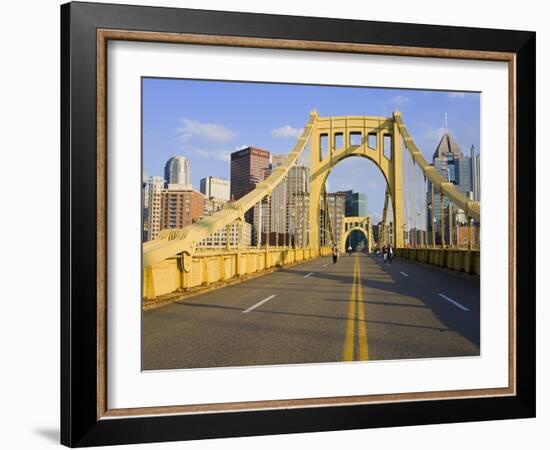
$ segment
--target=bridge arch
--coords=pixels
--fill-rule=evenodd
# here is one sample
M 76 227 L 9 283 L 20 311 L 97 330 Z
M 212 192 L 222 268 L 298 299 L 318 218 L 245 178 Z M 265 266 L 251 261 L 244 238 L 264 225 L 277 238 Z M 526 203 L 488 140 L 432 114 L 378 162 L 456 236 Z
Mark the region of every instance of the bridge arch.
M 346 247 L 347 240 L 351 235 L 352 232 L 357 231 L 361 232 L 365 237 L 367 241 L 367 245 L 369 253 L 372 251 L 372 246 L 371 239 L 368 234 L 370 234 L 368 232 L 363 229 L 359 227 L 355 227 L 343 233 L 342 236 L 340 248 L 340 252 L 343 253 L 347 250 L 347 245 Z
M 391 117 L 355 116 L 329 117 L 320 118 L 317 113 L 313 111 L 315 118 L 310 137 L 310 246 L 319 247 L 319 226 L 320 208 L 319 203 L 327 179 L 333 168 L 343 160 L 353 156 L 363 157 L 371 161 L 380 171 L 385 178 L 388 191 L 390 196 L 393 213 L 394 230 L 401 230 L 403 221 L 402 216 L 402 150 L 401 143 L 402 137 L 396 122 L 397 112 Z M 403 234 L 399 232 L 394 232 L 393 237 L 395 247 L 401 247 L 403 242 Z M 342 144 L 339 148 L 336 148 L 337 137 Z M 369 138 L 373 138 L 374 146 L 369 145 Z M 326 149 L 322 147 L 322 141 L 328 144 Z
M 374 241 L 373 236 L 372 225 L 370 216 L 345 216 L 343 226 L 340 236 L 340 244 L 339 248 L 341 252 L 346 252 L 346 241 L 353 231 L 359 231 L 363 233 L 367 240 L 368 246 L 368 251 L 371 252 L 374 246 Z

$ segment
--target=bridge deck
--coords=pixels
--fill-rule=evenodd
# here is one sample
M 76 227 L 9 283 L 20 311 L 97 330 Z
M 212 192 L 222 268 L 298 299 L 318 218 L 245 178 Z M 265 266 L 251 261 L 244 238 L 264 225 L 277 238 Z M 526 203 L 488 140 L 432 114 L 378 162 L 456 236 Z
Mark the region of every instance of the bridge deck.
M 329 257 L 320 258 L 246 282 L 143 313 L 143 370 L 343 361 L 350 354 L 354 359 L 365 359 L 365 349 L 372 360 L 479 355 L 480 332 L 479 297 L 479 278 L 399 259 L 386 266 L 378 256 L 358 254 L 352 256 L 342 255 L 335 266 Z

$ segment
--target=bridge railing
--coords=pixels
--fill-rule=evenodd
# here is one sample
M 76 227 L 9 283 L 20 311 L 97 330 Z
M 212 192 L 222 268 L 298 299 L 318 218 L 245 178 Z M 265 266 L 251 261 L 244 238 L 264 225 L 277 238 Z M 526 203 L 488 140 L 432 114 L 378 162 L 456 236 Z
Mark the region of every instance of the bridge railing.
M 250 248 L 239 251 L 200 251 L 189 257 L 190 271 L 185 271 L 182 267 L 181 257 L 172 257 L 156 263 L 155 265 L 144 270 L 143 291 L 145 300 L 162 300 L 163 296 L 180 292 L 193 292 L 193 288 L 213 286 L 222 283 L 229 283 L 238 279 L 242 280 L 254 275 L 279 267 L 283 267 L 291 265 L 320 256 L 330 255 L 331 247 L 323 247 L 319 249 L 283 247 L 273 248 Z
M 422 248 L 406 248 L 396 249 L 396 256 L 423 263 L 430 264 L 458 271 L 461 271 L 472 274 L 480 275 L 480 251 L 457 248 L 437 248 L 426 247 Z

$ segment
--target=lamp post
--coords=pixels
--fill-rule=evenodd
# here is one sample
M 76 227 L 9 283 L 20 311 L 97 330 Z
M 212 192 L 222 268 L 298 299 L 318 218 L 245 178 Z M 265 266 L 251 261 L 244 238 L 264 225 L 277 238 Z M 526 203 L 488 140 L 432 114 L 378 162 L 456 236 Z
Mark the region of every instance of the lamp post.
M 437 220 L 436 219 L 433 213 L 433 207 L 431 203 L 429 206 L 428 204 L 428 209 L 432 218 L 432 222 L 431 239 L 432 247 L 435 248 L 435 243 L 436 245 L 435 238 L 435 228 Z
M 291 225 L 292 233 L 290 236 L 291 242 L 289 243 L 293 244 L 294 249 L 296 246 L 296 230 L 295 215 L 295 211 L 293 210 L 290 211 L 291 220 L 290 225 Z

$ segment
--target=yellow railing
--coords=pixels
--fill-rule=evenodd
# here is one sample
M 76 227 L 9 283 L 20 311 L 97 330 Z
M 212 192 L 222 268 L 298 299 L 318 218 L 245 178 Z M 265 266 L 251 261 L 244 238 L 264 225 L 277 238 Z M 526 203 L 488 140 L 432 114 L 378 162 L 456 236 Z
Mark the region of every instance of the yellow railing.
M 480 273 L 480 251 L 455 248 L 402 248 L 396 250 L 397 256 L 421 262 L 451 269 L 479 275 Z
M 273 247 L 258 249 L 252 248 L 239 251 L 200 251 L 189 257 L 191 270 L 184 271 L 181 264 L 181 259 L 177 257 L 168 258 L 149 267 L 144 270 L 143 285 L 143 295 L 146 300 L 151 300 L 163 295 L 180 291 L 184 291 L 201 286 L 206 286 L 269 270 L 276 267 L 282 267 L 321 256 L 331 255 L 331 247 L 323 247 L 319 249 Z

